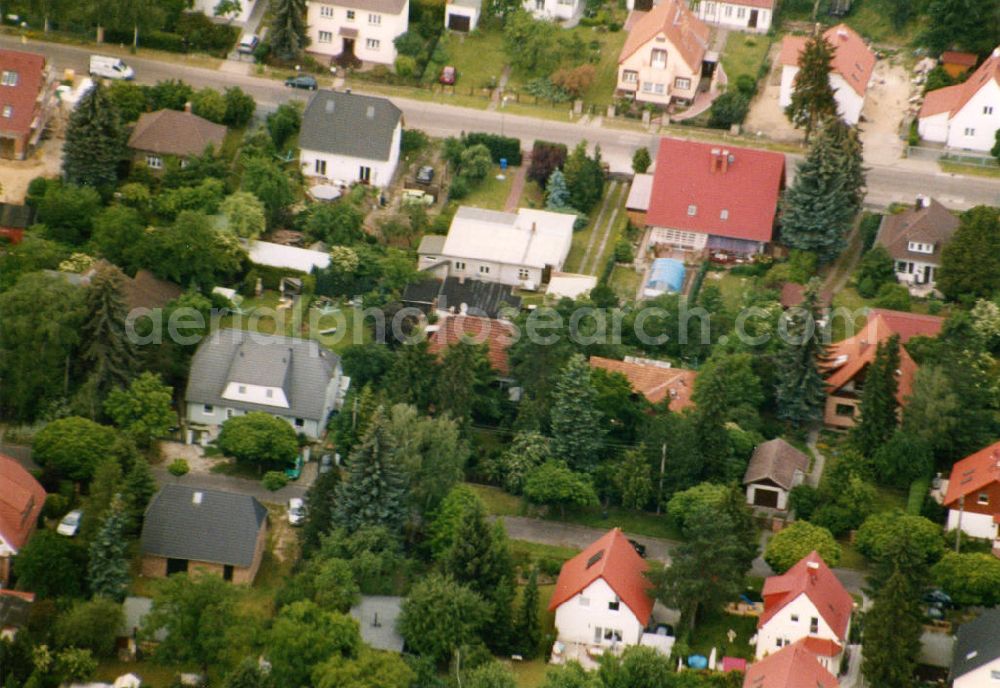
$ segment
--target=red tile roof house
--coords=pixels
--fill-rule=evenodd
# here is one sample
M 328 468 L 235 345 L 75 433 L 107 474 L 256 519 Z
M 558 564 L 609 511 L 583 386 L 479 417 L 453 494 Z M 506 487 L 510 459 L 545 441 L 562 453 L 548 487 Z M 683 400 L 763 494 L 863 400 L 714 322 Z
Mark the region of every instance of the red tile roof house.
M 867 90 L 877 59 L 875 54 L 865 43 L 861 36 L 845 24 L 840 24 L 825 31 L 824 38 L 834 47 L 833 69 L 830 74 L 830 84 L 834 90 L 840 116 L 847 124 L 854 125 L 860 121 Z M 783 110 L 790 104 L 794 86 L 794 81 L 799 69 L 799 57 L 808 39 L 804 36 L 784 36 L 778 61 L 782 66 L 779 104 Z
M 508 321 L 468 315 L 455 315 L 450 314 L 442 316 L 435 324 L 426 327 L 429 353 L 443 355 L 448 348 L 461 342 L 472 344 L 487 344 L 487 358 L 501 380 L 510 380 L 510 365 L 508 355 L 508 349 L 514 341 L 515 327 Z
M 33 476 L 11 457 L 0 454 L 0 584 L 6 585 L 10 575 L 12 559 L 27 542 L 34 532 L 46 498 L 46 492 Z
M 962 83 L 938 89 L 927 93 L 918 115 L 918 131 L 921 138 L 928 142 L 942 143 L 951 148 L 989 152 L 995 143 L 996 132 L 1000 129 L 1000 47 L 997 47 L 975 72 Z
M 548 609 L 554 611 L 558 642 L 553 653 L 554 664 L 577 658 L 585 663 L 589 658 L 607 651 L 619 652 L 627 645 L 650 644 L 668 655 L 674 638 L 644 633 L 653 615 L 655 602 L 650 590 L 652 586 L 645 576 L 648 566 L 621 531 L 615 528 L 565 563 L 560 573 Z
M 808 647 L 808 640 L 799 640 L 751 665 L 744 678 L 743 688 L 839 688 L 839 683 L 836 677 L 819 662 L 816 656 Z
M 52 110 L 54 101 L 54 83 L 51 79 L 45 57 L 37 54 L 11 50 L 0 50 L 0 158 L 23 160 L 29 155 L 40 139 Z
M 970 536 L 992 541 L 994 554 L 1000 555 L 1000 441 L 969 456 L 954 464 L 948 483 L 943 503 L 949 510 L 947 530 L 960 529 Z
M 595 356 L 589 358 L 590 367 L 624 375 L 635 392 L 643 395 L 650 404 L 655 405 L 660 404 L 669 398 L 668 406 L 671 411 L 679 413 L 685 409 L 694 406 L 691 396 L 695 379 L 698 374 L 694 371 L 672 367 L 669 363 L 632 357 L 627 357 L 624 361 Z
M 660 141 L 647 215 L 647 224 L 651 227 L 650 244 L 661 244 L 685 251 L 703 251 L 752 255 L 763 251 L 773 238 L 779 197 L 785 185 L 785 155 L 778 153 L 667 138 Z
M 900 360 L 897 399 L 902 407 L 910 395 L 915 374 L 918 367 L 905 349 L 905 344 L 914 336 L 936 337 L 940 333 L 944 320 L 939 317 L 872 308 L 868 313 L 867 322 L 857 335 L 833 344 L 828 350 L 824 370 L 827 386 L 827 397 L 824 413 L 824 423 L 831 428 L 847 429 L 855 425 L 864 380 L 868 367 L 874 360 L 878 344 L 886 340 L 893 334 L 900 334 Z
M 853 599 L 817 552 L 813 551 L 784 574 L 767 578 L 763 587 L 764 611 L 758 621 L 756 659 L 761 660 L 802 639 L 804 645 L 828 671 L 837 673 L 848 636 L 854 603 Z

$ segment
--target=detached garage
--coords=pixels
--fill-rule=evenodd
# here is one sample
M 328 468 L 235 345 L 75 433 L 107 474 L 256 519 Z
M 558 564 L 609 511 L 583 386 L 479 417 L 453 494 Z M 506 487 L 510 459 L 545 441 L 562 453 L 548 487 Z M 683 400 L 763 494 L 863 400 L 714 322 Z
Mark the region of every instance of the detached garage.
M 747 491 L 747 503 L 755 507 L 785 511 L 787 507 L 788 492 L 795 486 L 802 483 L 809 467 L 809 457 L 782 439 L 778 438 L 761 444 L 756 447 L 748 465 L 743 482 Z
M 481 11 L 481 0 L 449 0 L 446 6 L 445 21 L 446 28 L 450 30 L 467 33 L 476 29 Z

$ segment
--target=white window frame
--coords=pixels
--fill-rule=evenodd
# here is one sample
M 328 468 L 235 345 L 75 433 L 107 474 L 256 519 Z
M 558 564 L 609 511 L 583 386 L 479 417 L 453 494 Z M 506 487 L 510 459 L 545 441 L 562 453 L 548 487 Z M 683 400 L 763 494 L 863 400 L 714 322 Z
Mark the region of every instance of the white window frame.
M 369 13 L 368 18 L 368 24 L 375 26 L 380 26 L 382 22 L 381 19 L 382 19 L 380 14 L 373 13 Z
M 314 170 L 316 175 L 322 176 L 326 176 L 327 160 L 317 158 L 314 162 Z
M 479 273 L 482 274 L 489 274 L 490 270 L 489 266 L 484 265 L 480 265 L 479 268 Z
M 983 114 L 986 115 L 992 115 L 994 111 L 994 107 L 991 105 L 986 105 L 983 109 Z
M 6 119 L 10 119 L 13 114 L 13 107 L 10 105 L 4 105 L 2 111 L 2 117 Z
M 636 83 L 638 80 L 638 73 L 636 70 L 624 69 L 622 75 L 622 79 L 623 83 Z
M 686 77 L 676 77 L 674 83 L 674 88 L 681 90 L 686 90 L 690 89 L 691 85 L 691 79 Z
M 18 71 L 8 70 L 4 70 L 0 76 L 0 85 L 14 87 L 18 85 L 19 79 Z
M 970 127 L 966 127 L 964 130 L 964 136 L 968 137 L 972 137 L 975 136 L 975 132 L 976 132 L 975 128 Z
M 366 49 L 376 51 L 380 49 L 380 39 L 366 38 Z
M 463 271 L 466 269 L 466 263 L 463 261 L 454 261 L 454 266 L 456 270 L 460 270 Z
M 530 277 L 530 271 L 526 268 L 519 268 L 518 272 L 518 276 L 519 280 L 528 280 Z
M 333 32 L 329 31 L 320 30 L 318 33 L 318 43 L 332 43 L 333 39 Z
M 335 10 L 334 7 L 327 5 L 322 5 L 320 8 L 320 16 L 324 18 L 334 18 L 335 14 Z
M 161 156 L 153 154 L 146 154 L 146 162 L 147 166 L 151 169 L 162 169 L 164 165 L 163 163 L 163 159 Z
M 203 413 L 206 415 L 214 415 L 215 411 L 213 405 L 209 404 L 203 404 Z
M 655 48 L 651 51 L 650 60 L 650 65 L 652 68 L 665 69 L 668 63 L 668 51 L 661 48 Z

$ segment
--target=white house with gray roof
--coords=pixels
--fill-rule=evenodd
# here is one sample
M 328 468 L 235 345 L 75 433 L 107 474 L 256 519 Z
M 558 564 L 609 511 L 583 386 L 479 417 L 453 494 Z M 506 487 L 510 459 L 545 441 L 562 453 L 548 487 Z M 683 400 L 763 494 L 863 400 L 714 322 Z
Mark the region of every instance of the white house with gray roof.
M 533 289 L 548 281 L 551 271 L 561 271 L 569 252 L 572 239 L 575 215 L 523 208 L 511 213 L 462 206 L 456 211 L 446 238 L 425 236 L 418 249 L 420 267 L 425 268 L 444 261 L 450 264 L 450 275 L 460 278 L 464 277 Z
M 399 158 L 402 128 L 402 113 L 392 102 L 385 98 L 321 89 L 315 93 L 303 114 L 299 140 L 301 169 L 304 176 L 315 179 L 340 181 L 346 183 L 358 182 L 384 188 L 390 184 L 395 173 Z
M 199 438 L 203 443 L 215 437 L 226 419 L 250 412 L 263 412 L 288 421 L 296 431 L 312 439 L 323 437 L 330 413 L 340 407 L 350 381 L 343 374 L 339 357 L 315 341 L 232 329 L 221 329 L 202 341 L 193 357 L 186 394 L 188 442 Z
M 310 40 L 308 51 L 318 58 L 330 60 L 344 56 L 353 56 L 363 62 L 393 66 L 397 56 L 394 40 L 408 30 L 409 0 L 309 0 L 307 4 L 307 34 Z
M 994 688 L 1000 684 L 1000 607 L 984 611 L 978 618 L 959 626 L 950 673 L 953 688 Z

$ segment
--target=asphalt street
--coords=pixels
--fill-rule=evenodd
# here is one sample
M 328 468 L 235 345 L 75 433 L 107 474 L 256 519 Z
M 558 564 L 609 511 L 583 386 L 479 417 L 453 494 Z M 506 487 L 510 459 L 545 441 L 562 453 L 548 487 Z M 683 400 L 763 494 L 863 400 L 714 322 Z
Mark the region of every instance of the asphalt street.
M 486 131 L 518 137 L 526 145 L 538 138 L 573 145 L 583 139 L 600 146 L 604 156 L 614 171 L 628 172 L 633 151 L 644 145 L 654 151 L 659 136 L 605 126 L 558 122 L 493 111 L 473 109 L 394 96 L 393 101 L 403 110 L 406 127 L 423 130 L 433 136 L 457 135 L 464 131 Z M 874 207 L 884 207 L 893 202 L 912 203 L 918 194 L 932 195 L 948 206 L 961 209 L 980 204 L 1000 205 L 1000 179 L 954 175 L 941 172 L 932 161 L 901 160 L 891 165 L 869 165 L 867 204 Z M 134 55 L 125 60 L 136 69 L 138 83 L 151 84 L 164 79 L 179 78 L 197 87 L 223 88 L 238 85 L 254 97 L 262 110 L 267 111 L 290 99 L 307 100 L 310 93 L 290 90 L 279 81 L 230 70 L 217 70 L 176 62 L 165 62 Z M 89 47 L 31 41 L 23 42 L 16 36 L 0 35 L 0 46 L 43 53 L 57 70 L 71 68 L 80 73 L 87 73 L 89 56 L 95 51 Z M 790 174 L 800 156 L 788 155 Z

